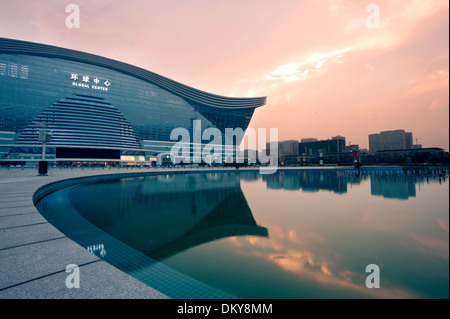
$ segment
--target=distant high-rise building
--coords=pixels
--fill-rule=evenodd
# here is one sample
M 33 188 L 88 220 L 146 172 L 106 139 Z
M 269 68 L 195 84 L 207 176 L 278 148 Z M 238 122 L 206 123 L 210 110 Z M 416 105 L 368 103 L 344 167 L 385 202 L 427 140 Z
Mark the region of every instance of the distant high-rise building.
M 289 141 L 284 141 L 281 143 L 281 147 L 283 152 L 283 155 L 287 156 L 292 155 L 299 155 L 299 142 L 296 140 L 287 140 Z
M 377 133 L 373 134 L 371 134 L 368 136 L 369 140 L 369 151 L 371 152 L 375 152 L 380 149 L 382 148 L 381 141 L 381 135 Z
M 379 133 L 371 134 L 369 136 L 369 151 L 374 152 L 383 150 L 390 150 L 413 149 L 413 137 L 411 132 L 405 132 L 405 130 L 393 130 L 391 131 L 383 131 Z
M 412 149 L 413 147 L 413 139 L 412 132 L 405 132 L 405 148 L 408 149 Z

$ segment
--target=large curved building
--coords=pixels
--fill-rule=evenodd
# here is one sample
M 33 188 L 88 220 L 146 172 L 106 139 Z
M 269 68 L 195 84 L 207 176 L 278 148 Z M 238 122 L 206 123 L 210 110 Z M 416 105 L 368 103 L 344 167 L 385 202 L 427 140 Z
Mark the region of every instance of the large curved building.
M 194 136 L 194 121 L 201 120 L 201 130 L 212 127 L 224 132 L 225 128 L 241 128 L 245 131 L 256 108 L 265 104 L 267 98 L 239 98 L 219 96 L 196 89 L 138 67 L 92 54 L 41 44 L 10 39 L 0 37 L 0 161 L 22 161 L 39 160 L 43 145 L 39 140 L 39 127 L 45 127 L 52 132 L 52 139 L 47 145 L 47 159 L 59 161 L 79 160 L 98 161 L 147 162 L 168 151 L 176 141 L 170 139 L 171 130 L 178 127 L 185 128 Z

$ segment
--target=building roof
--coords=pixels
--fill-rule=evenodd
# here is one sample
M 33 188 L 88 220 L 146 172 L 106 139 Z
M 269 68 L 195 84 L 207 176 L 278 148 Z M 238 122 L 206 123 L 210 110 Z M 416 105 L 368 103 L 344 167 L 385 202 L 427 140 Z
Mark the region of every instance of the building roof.
M 437 147 L 432 147 L 430 148 L 420 148 L 404 149 L 400 149 L 382 150 L 378 150 L 374 153 L 403 153 L 412 152 L 416 153 L 423 152 L 439 152 L 444 151 L 444 149 Z
M 0 53 L 30 55 L 61 59 L 84 63 L 106 68 L 123 73 L 153 84 L 182 98 L 188 101 L 211 107 L 222 108 L 255 108 L 265 105 L 266 101 L 266 97 L 245 98 L 241 97 L 227 97 L 213 94 L 193 88 L 160 75 L 129 64 L 96 55 L 74 50 L 43 44 L 0 37 Z

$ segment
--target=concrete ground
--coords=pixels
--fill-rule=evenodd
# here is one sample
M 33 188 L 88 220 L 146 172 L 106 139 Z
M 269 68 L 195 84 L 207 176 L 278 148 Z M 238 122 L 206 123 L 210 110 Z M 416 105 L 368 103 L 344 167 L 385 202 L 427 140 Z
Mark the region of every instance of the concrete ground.
M 38 176 L 36 168 L 0 168 L 0 299 L 111 299 L 128 299 L 167 298 L 166 296 L 109 264 L 68 238 L 49 223 L 37 210 L 32 201 L 33 195 L 37 189 L 44 185 L 65 179 L 95 175 L 126 173 L 148 171 L 149 169 L 120 169 L 85 168 L 67 169 L 49 168 L 48 176 Z M 80 288 L 68 288 L 65 281 L 73 272 L 66 272 L 66 267 L 71 264 L 78 265 L 80 277 Z

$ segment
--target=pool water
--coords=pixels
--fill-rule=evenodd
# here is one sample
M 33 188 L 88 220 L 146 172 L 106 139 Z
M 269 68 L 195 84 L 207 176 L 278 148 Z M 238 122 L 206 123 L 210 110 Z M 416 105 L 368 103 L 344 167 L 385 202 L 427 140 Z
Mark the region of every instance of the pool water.
M 37 206 L 43 215 L 70 237 L 111 263 L 173 298 L 325 298 L 449 298 L 449 199 L 448 172 L 435 170 L 405 171 L 398 169 L 383 169 L 363 170 L 359 173 L 352 170 L 328 169 L 294 170 L 281 170 L 271 175 L 260 175 L 258 171 L 237 171 L 178 174 L 164 174 L 112 179 L 105 181 L 83 183 L 54 192 L 40 201 Z M 366 267 L 373 264 L 379 267 L 379 288 L 367 288 L 366 279 L 373 274 L 366 272 Z M 69 211 L 81 215 L 84 224 L 70 223 L 62 226 L 63 212 Z M 140 266 L 130 266 L 132 257 L 120 257 L 118 252 L 119 248 L 126 251 L 130 246 Z M 109 237 L 90 237 L 89 233 L 99 234 L 99 229 Z M 158 273 L 155 266 L 172 270 Z M 83 227 L 83 236 L 77 235 L 77 228 Z M 171 275 L 185 278 L 170 281 Z

